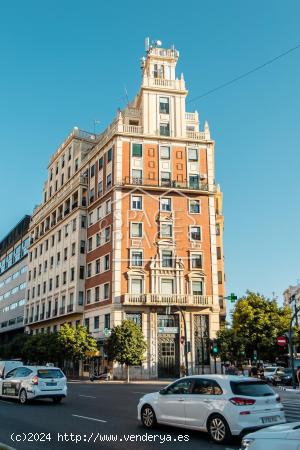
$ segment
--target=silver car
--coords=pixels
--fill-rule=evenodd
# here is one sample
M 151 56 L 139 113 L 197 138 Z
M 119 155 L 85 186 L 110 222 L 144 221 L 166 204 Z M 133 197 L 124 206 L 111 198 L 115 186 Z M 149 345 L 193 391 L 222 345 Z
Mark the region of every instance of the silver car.
M 4 378 L 0 378 L 0 396 L 4 398 L 14 398 L 19 400 L 21 404 L 25 404 L 28 400 L 42 398 L 52 398 L 54 403 L 59 403 L 63 398 L 67 396 L 67 380 L 60 368 L 44 366 L 22 366 L 13 369 L 6 374 Z

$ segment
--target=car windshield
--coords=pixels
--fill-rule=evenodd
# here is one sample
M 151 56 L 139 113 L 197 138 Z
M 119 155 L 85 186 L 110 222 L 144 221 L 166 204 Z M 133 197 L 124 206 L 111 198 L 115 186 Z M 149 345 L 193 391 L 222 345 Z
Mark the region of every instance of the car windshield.
M 232 391 L 235 395 L 239 395 L 255 397 L 261 397 L 275 395 L 274 391 L 273 391 L 269 385 L 262 381 L 236 381 L 238 382 L 233 381 L 230 383 Z
M 64 376 L 63 372 L 59 369 L 41 369 L 37 371 L 37 373 L 38 377 L 43 379 L 56 378 L 63 378 Z
M 275 371 L 276 369 L 276 367 L 266 367 L 265 369 L 264 367 L 264 372 L 270 372 L 270 373 Z

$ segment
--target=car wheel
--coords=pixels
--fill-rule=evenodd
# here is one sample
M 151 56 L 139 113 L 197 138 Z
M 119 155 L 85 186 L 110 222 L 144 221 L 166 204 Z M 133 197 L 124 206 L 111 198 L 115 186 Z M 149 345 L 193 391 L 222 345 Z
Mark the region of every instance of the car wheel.
M 228 443 L 232 437 L 229 426 L 228 425 L 225 419 L 220 415 L 212 415 L 208 420 L 207 426 L 208 432 L 210 436 L 215 443 L 220 444 Z
M 61 402 L 62 401 L 62 397 L 53 397 L 53 399 L 52 399 L 55 404 L 57 404 Z
M 144 405 L 141 412 L 141 419 L 144 427 L 149 428 L 153 428 L 157 423 L 155 413 L 152 407 L 148 405 Z
M 19 400 L 22 405 L 26 404 L 27 402 L 27 394 L 25 389 L 22 389 L 19 395 Z

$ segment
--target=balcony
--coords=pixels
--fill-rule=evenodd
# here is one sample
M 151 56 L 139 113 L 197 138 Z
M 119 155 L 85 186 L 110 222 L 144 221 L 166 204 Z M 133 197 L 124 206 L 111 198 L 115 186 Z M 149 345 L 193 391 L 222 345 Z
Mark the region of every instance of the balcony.
M 59 308 L 59 313 L 60 315 L 65 314 L 65 306 Z
M 72 312 L 73 310 L 73 304 L 71 304 L 67 306 L 67 312 Z
M 160 294 L 124 294 L 123 305 L 155 305 L 159 306 L 160 305 L 164 306 L 168 305 L 189 306 L 193 306 L 208 307 L 212 306 L 212 296 L 195 295 L 187 294 L 172 294 L 168 295 Z
M 190 183 L 186 180 L 183 181 L 171 180 L 146 179 L 125 177 L 119 185 L 126 186 L 140 186 L 152 188 L 166 189 L 167 188 L 168 190 L 173 189 L 191 190 L 194 191 L 204 191 L 208 192 L 209 188 L 208 183 L 204 183 L 200 181 L 198 182 L 192 182 Z M 212 190 L 215 191 L 215 185 Z

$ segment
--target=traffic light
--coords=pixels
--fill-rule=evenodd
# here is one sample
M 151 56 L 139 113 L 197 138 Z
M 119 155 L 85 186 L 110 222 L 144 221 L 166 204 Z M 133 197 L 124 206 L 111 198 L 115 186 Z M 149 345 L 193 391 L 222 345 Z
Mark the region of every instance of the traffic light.
M 215 339 L 210 341 L 210 351 L 211 355 L 216 356 L 218 355 L 219 351 L 217 339 L 216 341 Z

